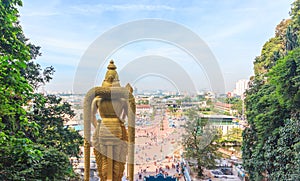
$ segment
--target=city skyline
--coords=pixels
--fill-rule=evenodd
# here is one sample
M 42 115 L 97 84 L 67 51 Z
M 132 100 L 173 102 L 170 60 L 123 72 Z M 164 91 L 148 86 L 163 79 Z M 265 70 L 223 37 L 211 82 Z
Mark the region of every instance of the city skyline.
M 199 35 L 208 46 L 216 58 L 223 74 L 225 85 L 225 91 L 232 91 L 237 81 L 241 79 L 248 79 L 253 73 L 253 59 L 259 55 L 263 44 L 274 35 L 274 29 L 284 16 L 288 19 L 288 14 L 292 1 L 280 0 L 274 2 L 270 0 L 262 1 L 241 2 L 237 0 L 221 1 L 181 2 L 177 1 L 163 2 L 157 1 L 152 3 L 148 1 L 138 4 L 130 0 L 126 3 L 105 1 L 101 3 L 94 1 L 87 3 L 76 1 L 69 2 L 56 0 L 49 2 L 25 1 L 20 9 L 20 20 L 26 36 L 36 45 L 41 46 L 42 56 L 36 60 L 44 67 L 53 65 L 56 71 L 54 78 L 44 89 L 52 91 L 63 91 L 72 90 L 76 68 L 83 54 L 91 43 L 105 32 L 121 24 L 136 20 L 152 18 L 175 22 L 189 29 Z M 158 55 L 170 58 L 175 61 L 182 61 L 178 64 L 194 79 L 197 73 L 206 74 L 203 70 L 195 69 L 191 57 L 172 45 L 161 42 L 145 41 L 133 43 L 119 49 L 106 58 L 106 63 L 111 59 L 115 60 L 119 71 L 134 59 L 147 55 Z M 158 77 L 147 77 L 135 82 L 135 86 L 140 90 L 153 88 L 160 89 L 170 89 L 174 88 L 171 83 Z M 197 81 L 196 85 L 198 89 L 208 89 L 208 82 L 205 76 L 196 77 Z M 96 84 L 100 84 L 104 77 L 101 71 L 95 79 Z

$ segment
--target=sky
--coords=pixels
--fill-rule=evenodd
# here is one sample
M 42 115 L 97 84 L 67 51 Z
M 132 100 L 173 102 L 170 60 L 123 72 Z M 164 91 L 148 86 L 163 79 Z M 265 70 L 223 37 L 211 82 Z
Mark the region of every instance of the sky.
M 54 92 L 73 91 L 80 85 L 84 87 L 81 91 L 86 91 L 91 84 L 83 85 L 81 83 L 92 81 L 94 85 L 100 85 L 103 79 L 108 62 L 113 59 L 118 68 L 122 85 L 126 84 L 122 79 L 130 83 L 139 90 L 151 89 L 178 90 L 190 83 L 198 90 L 209 90 L 216 84 L 213 76 L 218 74 L 219 80 L 223 80 L 224 91 L 232 91 L 237 81 L 241 79 L 248 79 L 253 73 L 253 59 L 259 55 L 263 44 L 274 35 L 276 25 L 283 19 L 288 19 L 292 0 L 215 0 L 181 1 L 174 0 L 170 1 L 113 1 L 53 0 L 49 1 L 29 0 L 24 0 L 23 5 L 20 9 L 20 21 L 25 34 L 33 44 L 40 46 L 42 55 L 36 60 L 44 67 L 53 66 L 56 71 L 52 81 L 45 86 L 45 90 Z M 98 44 L 99 49 L 93 56 L 94 61 L 100 62 L 92 69 L 96 72 L 95 76 L 77 75 L 82 66 L 85 56 L 93 44 Z M 141 32 L 146 36 L 153 32 L 173 40 L 173 43 L 164 39 L 149 39 L 143 37 L 137 41 L 127 41 L 126 36 L 134 36 Z M 143 26 L 143 20 L 163 21 L 162 26 Z M 190 31 L 190 34 L 196 34 L 201 40 L 190 40 L 191 36 L 178 32 L 180 28 Z M 187 42 L 196 47 L 194 52 L 181 46 L 174 42 Z M 196 48 L 200 55 L 209 54 L 213 62 L 206 62 L 206 57 L 197 62 Z M 142 21 L 136 26 L 131 26 L 127 29 L 122 26 L 137 21 Z M 127 78 L 132 71 L 136 73 L 136 77 Z M 121 31 L 117 36 L 112 32 L 116 30 Z M 79 85 L 77 76 L 87 78 L 81 79 Z M 174 27 L 164 26 L 170 22 Z M 118 45 L 123 45 L 114 48 L 111 44 Z M 106 41 L 100 42 L 102 36 Z M 206 68 L 213 65 L 215 69 Z M 111 50 L 105 53 L 104 49 Z M 187 76 L 189 79 L 182 78 Z

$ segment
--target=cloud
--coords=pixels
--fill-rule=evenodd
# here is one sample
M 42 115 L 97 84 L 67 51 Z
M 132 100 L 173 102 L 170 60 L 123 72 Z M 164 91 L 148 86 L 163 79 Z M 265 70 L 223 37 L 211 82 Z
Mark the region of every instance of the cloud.
M 59 66 L 71 67 L 74 71 L 80 59 L 80 57 L 72 56 L 74 57 L 68 56 L 64 56 L 57 54 L 49 54 L 51 55 L 46 54 L 45 56 L 41 56 L 41 58 L 38 58 L 38 62 L 43 64 L 44 65 L 50 66 L 51 65 L 56 67 Z
M 233 10 L 233 11 L 243 13 L 251 13 L 255 12 L 259 10 L 258 8 L 250 7 L 244 7 L 242 8 L 238 8 Z
M 60 49 L 61 49 L 61 51 L 69 50 L 73 50 L 73 54 L 74 54 L 78 55 L 80 51 L 81 52 L 82 52 L 88 47 L 89 43 L 87 42 L 83 42 L 67 40 L 52 38 L 42 38 L 40 42 L 46 47 L 54 47 Z
M 38 61 L 51 65 L 66 65 L 76 67 L 81 57 L 90 44 L 89 38 L 85 36 L 80 38 L 79 33 L 70 32 L 65 30 L 50 31 L 52 30 L 48 28 L 51 26 L 41 26 L 33 25 L 29 27 L 27 26 L 24 28 L 26 31 L 30 38 L 30 42 L 41 47 L 41 51 L 42 55 Z
M 71 7 L 73 14 L 75 10 L 75 13 L 83 14 L 87 14 L 96 13 L 96 14 L 105 12 L 110 11 L 173 11 L 176 9 L 174 8 L 169 6 L 163 5 L 152 5 L 132 4 L 114 5 L 106 4 L 99 4 L 95 5 L 85 5 L 73 6 Z
M 219 44 L 215 42 L 220 42 L 220 40 L 225 40 L 231 37 L 236 36 L 237 36 L 237 34 L 244 32 L 252 28 L 254 24 L 252 21 L 246 21 L 244 22 L 230 26 L 228 26 L 222 29 L 220 29 L 211 36 L 206 38 L 210 45 L 217 45 Z
M 63 13 L 59 12 L 59 8 L 58 8 L 61 3 L 61 0 L 53 0 L 46 3 L 42 1 L 30 1 L 24 0 L 23 7 L 24 8 L 20 8 L 20 13 L 21 11 L 22 16 L 34 17 L 35 16 L 45 17 L 50 16 L 54 16 L 62 14 Z
M 269 0 L 263 1 L 257 0 L 242 2 L 238 0 L 222 1 L 213 2 L 208 0 L 196 1 L 153 2 L 149 1 L 144 1 L 139 4 L 135 4 L 129 0 L 125 3 L 117 2 L 95 3 L 95 1 L 86 2 L 80 1 L 65 1 L 59 0 L 47 1 L 36 1 L 24 0 L 24 6 L 20 8 L 21 22 L 25 35 L 29 37 L 32 42 L 42 47 L 43 56 L 38 61 L 49 64 L 53 64 L 58 66 L 57 70 L 61 71 L 61 75 L 58 74 L 57 80 L 68 77 L 72 81 L 72 75 L 64 69 L 64 65 L 72 69 L 76 66 L 82 55 L 93 40 L 111 28 L 123 23 L 146 18 L 160 18 L 180 23 L 197 33 L 209 44 L 216 57 L 218 57 L 225 75 L 226 82 L 233 82 L 235 78 L 244 78 L 253 68 L 249 65 L 253 61 L 253 57 L 259 53 L 261 45 L 269 38 L 273 35 L 275 26 L 283 18 L 287 16 L 292 0 Z M 126 65 L 127 62 L 140 56 L 151 55 L 159 55 L 167 57 L 173 60 L 190 72 L 197 71 L 192 57 L 179 48 L 172 45 L 166 45 L 166 42 L 153 44 L 133 42 L 138 46 L 131 45 L 127 45 L 116 52 L 112 51 L 111 57 L 117 60 L 119 70 Z M 127 38 L 126 33 L 118 36 L 110 37 L 105 49 L 95 49 L 97 53 L 93 59 L 98 60 L 102 53 L 116 42 Z M 154 33 L 158 32 L 161 34 L 166 34 L 170 37 L 176 37 L 177 29 L 157 27 L 150 30 Z M 68 85 L 60 84 L 54 88 L 59 90 L 64 88 Z M 130 31 L 132 34 L 139 33 L 135 26 Z M 194 44 L 194 40 L 188 39 L 186 44 Z M 234 74 L 230 74 L 233 70 Z
M 59 65 L 66 65 L 74 67 L 76 67 L 80 59 L 84 52 L 87 48 L 89 44 L 89 43 L 82 41 L 76 41 L 60 39 L 52 38 L 40 38 L 42 37 L 38 38 L 39 45 L 43 48 L 41 50 L 42 54 L 42 57 L 38 60 L 42 63 Z
M 33 17 L 40 16 L 45 17 L 49 16 L 53 16 L 60 15 L 60 14 L 59 12 L 51 11 L 46 12 L 48 11 L 42 11 L 40 12 L 36 11 L 34 12 L 24 13 L 23 17 L 24 16 Z
M 170 10 L 175 10 L 175 8 L 169 6 L 163 5 L 137 5 L 128 4 L 124 5 L 112 5 L 110 10 L 127 10 L 144 11 L 153 11 Z

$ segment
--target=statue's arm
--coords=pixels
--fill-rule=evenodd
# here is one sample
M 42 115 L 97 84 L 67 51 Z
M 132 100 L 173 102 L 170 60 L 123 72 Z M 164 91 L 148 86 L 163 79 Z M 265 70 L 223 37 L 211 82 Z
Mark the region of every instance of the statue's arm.
M 98 108 L 97 104 L 101 101 L 101 98 L 97 96 L 98 97 L 96 97 L 93 99 L 91 107 L 92 111 L 92 123 L 95 128 L 97 126 L 97 122 L 96 115 Z

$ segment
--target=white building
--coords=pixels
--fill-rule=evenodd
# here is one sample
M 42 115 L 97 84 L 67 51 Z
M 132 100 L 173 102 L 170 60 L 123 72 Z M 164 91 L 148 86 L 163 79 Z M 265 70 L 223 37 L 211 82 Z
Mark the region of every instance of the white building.
M 223 136 L 227 134 L 227 132 L 233 128 L 239 128 L 243 129 L 243 126 L 239 124 L 234 120 L 237 119 L 233 116 L 221 115 L 207 115 L 201 114 L 201 118 L 205 118 L 209 120 L 209 124 L 214 128 L 216 129 L 220 129 L 222 132 L 222 134 Z
M 248 86 L 249 80 L 243 79 L 241 81 L 240 79 L 237 83 L 236 81 L 236 88 L 234 90 L 234 94 L 239 95 L 237 96 L 241 96 L 245 93 L 244 92 L 250 87 Z

